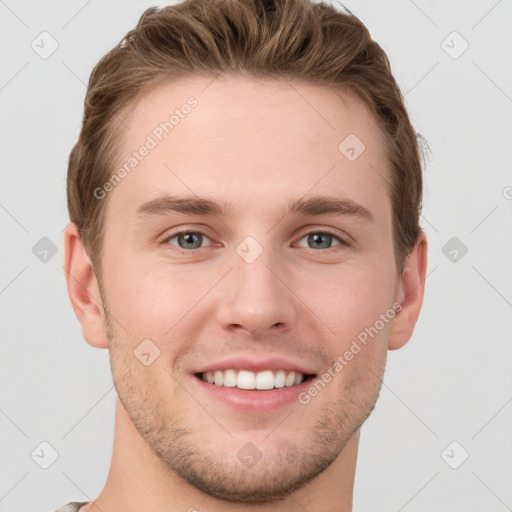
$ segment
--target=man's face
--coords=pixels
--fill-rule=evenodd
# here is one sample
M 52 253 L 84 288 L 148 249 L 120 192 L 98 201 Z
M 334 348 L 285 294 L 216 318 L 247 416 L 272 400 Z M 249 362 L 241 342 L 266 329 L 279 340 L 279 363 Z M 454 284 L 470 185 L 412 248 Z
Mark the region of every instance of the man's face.
M 374 119 L 356 97 L 305 84 L 243 78 L 191 79 L 151 91 L 128 116 L 121 165 L 150 138 L 157 144 L 109 194 L 105 225 L 102 290 L 108 317 L 112 371 L 118 395 L 137 430 L 165 468 L 170 469 L 201 490 L 225 500 L 245 502 L 270 501 L 284 497 L 329 467 L 372 410 L 379 392 L 385 362 L 390 322 L 376 322 L 394 305 L 399 283 L 393 254 L 391 206 L 382 140 Z M 227 211 L 208 213 L 205 208 L 173 209 L 171 199 L 207 199 L 225 206 Z M 191 97 L 198 101 L 167 133 L 155 129 Z M 374 330 L 350 361 L 344 355 L 361 333 L 373 326 Z M 331 381 L 311 392 L 311 386 L 331 368 Z M 340 211 L 325 207 L 321 199 L 346 201 Z M 289 211 L 294 202 L 320 199 L 306 208 Z M 271 389 L 238 389 L 233 383 L 245 388 L 278 386 Z M 345 363 L 332 369 L 339 355 Z

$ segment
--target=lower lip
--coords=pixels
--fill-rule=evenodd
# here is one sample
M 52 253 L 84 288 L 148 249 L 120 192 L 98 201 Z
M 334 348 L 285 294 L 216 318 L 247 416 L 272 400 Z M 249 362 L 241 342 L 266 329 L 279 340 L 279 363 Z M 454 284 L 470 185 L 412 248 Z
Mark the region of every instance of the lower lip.
M 298 395 L 305 390 L 312 384 L 314 377 L 309 377 L 302 383 L 291 387 L 275 388 L 268 390 L 244 390 L 233 387 L 218 386 L 207 382 L 193 375 L 193 379 L 200 388 L 211 397 L 226 404 L 235 409 L 246 411 L 260 412 L 271 411 L 298 401 Z

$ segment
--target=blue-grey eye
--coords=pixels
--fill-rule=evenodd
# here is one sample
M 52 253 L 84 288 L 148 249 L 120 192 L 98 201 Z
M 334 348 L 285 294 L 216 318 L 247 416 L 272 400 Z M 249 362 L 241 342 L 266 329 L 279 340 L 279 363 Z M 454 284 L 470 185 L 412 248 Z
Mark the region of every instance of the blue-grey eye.
M 339 245 L 344 242 L 340 238 L 335 235 L 329 233 L 323 232 L 311 232 L 303 237 L 301 240 L 307 239 L 307 247 L 314 249 L 328 249 L 335 245 Z M 300 244 L 298 245 L 305 246 Z
M 183 249 L 196 249 L 202 246 L 203 239 L 203 235 L 201 233 L 187 232 L 185 233 L 179 233 L 170 238 L 169 242 L 176 238 L 178 242 L 178 246 Z

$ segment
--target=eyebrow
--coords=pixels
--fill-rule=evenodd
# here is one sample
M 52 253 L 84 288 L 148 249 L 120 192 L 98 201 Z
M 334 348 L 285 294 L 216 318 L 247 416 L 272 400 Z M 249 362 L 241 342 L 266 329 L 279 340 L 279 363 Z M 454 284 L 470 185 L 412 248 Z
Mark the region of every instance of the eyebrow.
M 141 217 L 166 214 L 175 212 L 190 215 L 230 217 L 234 216 L 237 212 L 229 203 L 196 196 L 175 196 L 165 195 L 142 204 L 137 210 L 137 215 Z M 308 216 L 318 216 L 328 214 L 343 216 L 351 216 L 371 222 L 375 220 L 373 214 L 366 208 L 350 199 L 342 199 L 332 196 L 318 195 L 307 198 L 301 198 L 292 202 L 285 214 L 294 214 Z

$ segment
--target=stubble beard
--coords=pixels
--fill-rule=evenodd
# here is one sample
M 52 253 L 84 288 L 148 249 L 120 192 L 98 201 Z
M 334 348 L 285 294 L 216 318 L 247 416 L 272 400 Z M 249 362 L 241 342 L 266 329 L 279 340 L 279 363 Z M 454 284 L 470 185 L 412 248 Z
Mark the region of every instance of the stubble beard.
M 109 341 L 110 361 L 114 384 L 120 400 L 137 431 L 161 464 L 164 471 L 169 471 L 179 476 L 189 485 L 210 496 L 228 502 L 242 504 L 263 504 L 281 501 L 305 486 L 330 466 L 342 452 L 348 442 L 370 415 L 374 408 L 381 389 L 385 358 L 372 368 L 355 367 L 346 382 L 338 400 L 332 402 L 321 409 L 310 433 L 301 445 L 285 442 L 279 452 L 265 453 L 265 448 L 260 446 L 262 456 L 254 466 L 246 467 L 236 455 L 241 447 L 234 441 L 233 448 L 227 453 L 217 449 L 213 443 L 206 446 L 197 444 L 197 429 L 221 429 L 213 419 L 209 425 L 197 425 L 196 421 L 193 428 L 177 411 L 165 412 L 152 385 L 141 378 L 142 365 L 133 355 L 129 338 L 123 340 L 120 330 L 114 329 L 109 321 L 108 311 L 104 303 L 106 333 Z M 285 428 L 288 421 L 301 421 L 306 406 L 297 403 L 295 411 L 278 428 Z M 175 377 L 169 376 L 169 381 L 172 386 Z

